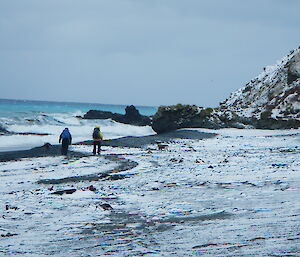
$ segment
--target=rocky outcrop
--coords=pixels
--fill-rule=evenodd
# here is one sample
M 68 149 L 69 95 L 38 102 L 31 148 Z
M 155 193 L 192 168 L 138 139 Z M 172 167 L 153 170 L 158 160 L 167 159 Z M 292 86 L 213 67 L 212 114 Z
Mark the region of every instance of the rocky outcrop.
M 125 109 L 125 115 L 119 116 L 117 120 L 115 121 L 122 123 L 134 125 L 141 126 L 151 125 L 151 121 L 150 117 L 141 115 L 137 109 L 132 105 L 131 106 L 127 106 Z
M 158 134 L 182 128 L 206 128 L 215 129 L 224 127 L 224 125 L 217 115 L 214 114 L 214 110 L 211 108 L 207 108 L 207 109 L 195 106 L 196 105 L 183 105 L 179 104 L 172 106 L 160 106 L 157 112 L 153 117 L 152 122 L 152 129 Z
M 141 126 L 151 125 L 151 121 L 150 117 L 141 115 L 137 109 L 132 105 L 131 106 L 127 106 L 125 109 L 125 115 L 105 111 L 95 110 L 91 110 L 86 113 L 83 117 L 85 119 L 111 119 L 117 122 L 128 124 L 132 125 Z
M 270 118 L 257 119 L 253 119 L 251 123 L 249 125 L 253 126 L 254 128 L 261 129 L 295 129 L 300 127 L 300 120 L 294 119 L 276 119 L 272 118 L 268 117 Z
M 288 64 L 287 83 L 290 84 L 299 79 L 300 77 L 300 52 L 296 54 L 295 54 L 291 60 L 290 60 Z
M 213 108 L 203 108 L 195 106 L 177 104 L 173 106 L 160 106 L 153 118 L 152 123 L 152 127 L 155 132 L 159 134 L 183 128 L 207 128 L 211 129 L 230 128 L 237 128 L 241 129 L 245 128 L 268 129 L 285 129 L 300 128 L 300 119 L 271 118 L 271 111 L 262 112 L 259 117 L 247 117 L 238 115 L 235 111 L 229 110 L 223 110 L 219 108 L 211 109 Z
M 117 114 L 110 112 L 106 111 L 94 110 L 89 110 L 83 117 L 83 119 L 110 119 L 111 117 L 111 119 Z

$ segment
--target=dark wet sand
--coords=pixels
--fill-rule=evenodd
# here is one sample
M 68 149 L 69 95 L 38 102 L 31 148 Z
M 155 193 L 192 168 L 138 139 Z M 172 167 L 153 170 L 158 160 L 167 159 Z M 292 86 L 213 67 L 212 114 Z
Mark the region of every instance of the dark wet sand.
M 130 170 L 136 167 L 138 164 L 137 162 L 127 159 L 124 158 L 118 155 L 104 155 L 104 158 L 112 162 L 113 162 L 117 163 L 117 167 L 113 168 L 104 172 L 96 173 L 87 175 L 66 177 L 59 179 L 45 179 L 37 181 L 37 183 L 42 184 L 52 184 L 52 185 L 56 184 L 73 183 L 85 181 L 97 181 L 102 179 L 111 180 L 115 180 L 122 179 L 126 177 L 125 175 L 111 175 L 109 174 Z
M 189 130 L 177 130 L 179 131 L 174 131 L 162 134 L 150 135 L 151 136 L 134 137 L 132 136 L 109 140 L 103 140 L 102 143 L 103 146 L 122 147 L 129 147 L 138 148 L 143 147 L 146 145 L 154 144 L 157 142 L 163 142 L 165 143 L 173 140 L 174 139 L 185 139 L 200 140 L 204 139 L 211 138 L 217 135 L 218 134 L 212 133 L 207 133 Z M 77 144 L 91 145 L 93 141 L 84 141 Z
M 174 139 L 187 139 L 200 140 L 214 137 L 217 134 L 211 133 L 207 133 L 189 130 L 179 130 L 157 135 L 144 136 L 140 137 L 132 137 L 134 136 L 120 138 L 111 140 L 103 140 L 102 143 L 103 146 L 121 147 L 132 147 L 136 148 L 143 147 L 146 145 L 154 144 L 157 142 L 168 142 Z M 16 151 L 4 152 L 0 152 L 0 162 L 15 160 L 23 158 L 43 157 L 54 156 L 61 156 L 61 145 L 52 145 L 48 147 L 45 146 L 37 147 L 28 150 Z M 79 157 L 88 156 L 84 154 L 72 151 L 69 151 L 69 155 L 73 157 Z M 92 145 L 92 140 L 77 143 L 74 145 Z
M 52 145 L 49 147 L 42 146 L 40 147 L 36 147 L 28 150 L 16 151 L 4 152 L 0 152 L 0 162 L 10 161 L 13 160 L 17 160 L 23 158 L 43 157 L 54 156 L 60 156 L 61 154 L 61 146 L 59 145 Z M 74 152 L 70 152 L 72 156 L 76 156 L 81 157 L 86 155 L 80 153 Z

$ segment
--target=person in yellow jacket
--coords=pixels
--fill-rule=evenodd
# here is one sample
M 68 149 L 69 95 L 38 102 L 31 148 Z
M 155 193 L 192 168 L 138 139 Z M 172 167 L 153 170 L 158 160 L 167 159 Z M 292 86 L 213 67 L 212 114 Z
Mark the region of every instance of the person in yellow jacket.
M 100 131 L 100 127 L 98 126 L 97 125 L 94 129 L 93 134 L 93 154 L 95 155 L 97 151 L 97 154 L 100 154 L 101 148 L 101 142 L 103 139 L 103 135 Z

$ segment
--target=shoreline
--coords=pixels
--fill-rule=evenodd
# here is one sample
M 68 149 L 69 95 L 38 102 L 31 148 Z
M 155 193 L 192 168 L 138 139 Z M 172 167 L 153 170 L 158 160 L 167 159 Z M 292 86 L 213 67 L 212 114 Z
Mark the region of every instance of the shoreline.
M 121 147 L 126 147 L 139 148 L 143 147 L 147 145 L 155 144 L 158 142 L 165 143 L 174 139 L 187 139 L 200 140 L 214 137 L 218 134 L 214 133 L 201 132 L 192 130 L 176 130 L 168 133 L 137 137 L 132 136 L 106 140 L 102 140 L 102 146 Z M 40 147 L 36 147 L 26 150 L 21 150 L 0 152 L 0 162 L 12 161 L 24 158 L 49 157 L 52 156 L 61 156 L 61 151 L 60 153 L 61 145 L 50 145 L 46 144 Z M 73 157 L 83 157 L 88 155 L 79 152 L 73 151 L 69 151 L 69 155 Z M 94 141 L 90 140 L 76 143 L 72 145 L 92 145 Z

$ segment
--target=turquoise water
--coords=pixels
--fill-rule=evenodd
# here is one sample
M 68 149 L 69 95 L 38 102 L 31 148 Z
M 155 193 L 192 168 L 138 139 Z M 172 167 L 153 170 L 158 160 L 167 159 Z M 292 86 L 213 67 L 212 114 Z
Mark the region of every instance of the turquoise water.
M 57 144 L 59 135 L 64 128 L 68 127 L 71 132 L 74 142 L 79 142 L 91 139 L 91 134 L 95 126 L 100 126 L 105 139 L 110 139 L 128 136 L 139 136 L 150 135 L 154 133 L 150 125 L 141 127 L 123 124 L 109 120 L 86 120 L 80 119 L 76 116 L 83 116 L 87 111 L 92 110 L 111 111 L 109 112 L 124 114 L 126 105 L 118 105 L 83 103 L 58 102 L 36 101 L 9 100 L 0 99 L 0 127 L 17 134 L 6 135 L 4 136 L 0 134 L 0 151 L 8 151 L 29 149 L 36 146 L 40 146 L 46 143 Z M 157 107 L 135 106 L 141 114 L 149 116 L 155 114 Z M 33 133 L 33 135 L 20 135 L 17 133 Z M 46 132 L 47 136 L 39 136 L 39 134 Z
M 7 117 L 14 116 L 17 114 L 40 113 L 65 113 L 86 112 L 91 109 L 96 110 L 108 111 L 116 113 L 124 114 L 125 112 L 126 105 L 111 105 L 105 104 L 83 103 L 61 102 L 35 101 L 23 100 L 14 100 L 0 99 L 0 117 Z M 136 106 L 136 107 L 142 115 L 146 115 L 149 116 L 155 114 L 157 108 L 149 106 Z
M 9 100 L 0 99 L 0 126 L 11 132 L 17 133 L 11 135 L 0 136 L 0 151 L 5 151 L 29 149 L 36 146 L 40 146 L 47 142 L 53 144 L 57 144 L 59 135 L 64 128 L 68 127 L 71 132 L 74 142 L 78 142 L 90 139 L 94 126 L 100 126 L 105 139 L 110 139 L 128 136 L 141 136 L 153 134 L 154 132 L 150 126 L 146 126 L 140 127 L 123 124 L 109 120 L 85 120 L 77 118 L 77 116 L 82 116 L 91 109 L 95 110 L 110 111 L 110 112 L 124 114 L 126 105 L 110 105 L 104 104 L 82 103 L 59 102 L 37 101 Z M 135 106 L 141 114 L 149 116 L 155 114 L 157 107 Z M 48 134 L 47 136 L 31 135 L 19 135 L 18 133 L 28 133 L 39 134 L 44 133 Z

